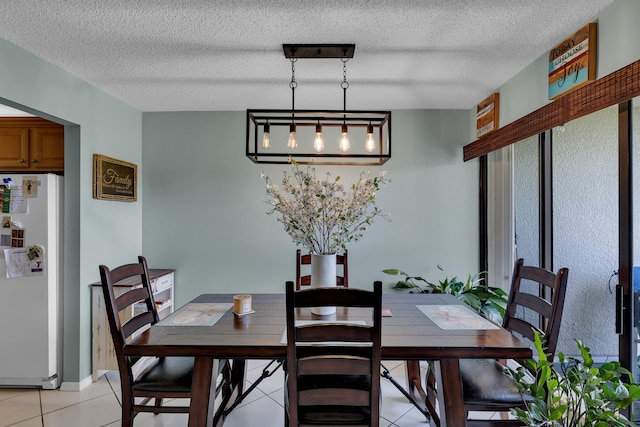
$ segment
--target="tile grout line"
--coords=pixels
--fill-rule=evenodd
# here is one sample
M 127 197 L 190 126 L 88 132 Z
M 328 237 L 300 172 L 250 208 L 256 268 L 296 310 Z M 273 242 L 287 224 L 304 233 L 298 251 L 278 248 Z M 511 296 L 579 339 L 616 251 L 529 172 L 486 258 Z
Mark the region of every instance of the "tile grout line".
M 83 400 L 63 406 L 60 407 L 47 412 L 47 415 L 50 414 L 70 408 L 75 406 L 80 405 L 91 402 L 91 401 L 99 399 L 109 395 L 109 393 L 105 394 L 103 394 L 92 397 L 85 400 Z M 44 415 L 42 407 L 41 408 L 41 413 Z
M 40 409 L 40 415 L 42 426 L 43 427 L 44 427 L 44 415 L 43 411 L 42 396 L 41 391 L 39 388 L 38 393 Z
M 120 399 L 119 393 L 117 393 L 113 386 L 109 377 L 106 373 L 105 378 L 118 403 L 121 408 L 122 408 L 122 403 Z M 115 422 L 122 419 L 121 415 L 118 419 L 118 420 L 112 421 L 107 424 L 102 425 L 101 427 L 106 427 L 113 424 Z
M 120 393 L 116 393 L 116 392 L 110 380 L 107 375 L 105 375 L 105 379 L 106 379 L 108 384 L 115 396 L 120 406 L 121 407 L 122 407 L 122 403 L 119 396 L 117 395 Z
M 26 421 L 34 419 L 39 417 L 41 421 L 42 427 L 44 427 L 44 423 L 42 405 L 42 400 L 40 394 L 40 389 L 34 391 L 38 391 L 39 401 L 40 410 L 40 414 L 39 416 L 35 416 L 17 421 L 15 423 L 9 424 L 5 427 L 10 427 L 15 425 L 20 424 Z M 14 397 L 10 397 L 9 400 L 10 399 Z M 3 400 L 7 400 L 8 399 L 3 399 Z

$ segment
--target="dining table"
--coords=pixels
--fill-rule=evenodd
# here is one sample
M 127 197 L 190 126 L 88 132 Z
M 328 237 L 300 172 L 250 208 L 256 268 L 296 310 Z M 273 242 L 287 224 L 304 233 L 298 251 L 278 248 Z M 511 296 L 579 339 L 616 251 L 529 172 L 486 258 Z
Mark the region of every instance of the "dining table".
M 251 294 L 251 308 L 248 314 L 236 315 L 233 310 L 233 294 L 202 294 L 124 345 L 124 354 L 128 356 L 189 356 L 195 359 L 188 427 L 221 426 L 237 398 L 244 392 L 246 373 L 246 361 L 250 359 L 284 360 L 286 356 L 285 322 L 285 294 Z M 404 361 L 407 365 L 407 385 L 412 398 L 421 405 L 426 405 L 418 361 L 435 361 L 438 392 L 439 422 L 441 427 L 462 427 L 466 425 L 459 360 L 466 358 L 527 359 L 533 356 L 529 346 L 506 330 L 482 317 L 454 296 L 446 294 L 426 294 L 384 293 L 383 298 L 382 343 L 382 361 Z M 298 319 L 330 321 L 371 321 L 371 314 L 360 309 L 338 307 L 334 315 L 318 316 L 306 311 L 298 311 Z M 233 359 L 232 390 L 214 409 L 216 380 L 219 359 Z

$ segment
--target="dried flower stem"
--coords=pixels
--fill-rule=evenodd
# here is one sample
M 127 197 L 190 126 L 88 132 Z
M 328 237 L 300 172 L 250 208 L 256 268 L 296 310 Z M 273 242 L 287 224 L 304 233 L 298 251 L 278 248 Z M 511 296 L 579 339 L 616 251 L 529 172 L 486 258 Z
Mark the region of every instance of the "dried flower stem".
M 362 172 L 357 182 L 351 186 L 351 192 L 347 193 L 337 177 L 332 179 L 329 172 L 323 180 L 316 177 L 315 168 L 308 167 L 305 171 L 299 169 L 298 164 L 294 162 L 292 174 L 285 171 L 281 188 L 274 184 L 270 178 L 263 174 L 268 198 L 265 202 L 271 206 L 267 214 L 279 214 L 278 221 L 282 223 L 286 231 L 297 245 L 301 245 L 314 254 L 326 254 L 335 253 L 339 250 L 344 250 L 349 242 L 360 240 L 377 215 L 389 220 L 389 216 L 376 206 L 376 191 L 390 183 L 383 172 L 372 178 L 369 173 Z

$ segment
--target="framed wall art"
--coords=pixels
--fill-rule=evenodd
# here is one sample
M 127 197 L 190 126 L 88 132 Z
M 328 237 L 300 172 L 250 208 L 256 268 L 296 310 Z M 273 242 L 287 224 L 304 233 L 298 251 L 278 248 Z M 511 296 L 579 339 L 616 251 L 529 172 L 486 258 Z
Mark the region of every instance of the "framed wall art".
M 137 201 L 137 165 L 127 162 L 98 154 L 93 154 L 93 198 L 98 199 L 131 202 Z
M 589 23 L 549 51 L 548 94 L 549 99 L 556 99 L 576 89 L 596 80 L 596 67 L 597 23 Z
M 477 105 L 476 126 L 476 137 L 478 138 L 496 130 L 499 126 L 499 93 L 494 93 Z

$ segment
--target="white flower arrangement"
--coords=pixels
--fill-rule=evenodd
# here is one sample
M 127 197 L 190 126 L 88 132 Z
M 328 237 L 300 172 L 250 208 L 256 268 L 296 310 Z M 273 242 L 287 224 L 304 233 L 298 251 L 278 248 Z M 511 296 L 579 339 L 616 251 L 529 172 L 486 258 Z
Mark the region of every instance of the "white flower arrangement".
M 331 174 L 327 173 L 324 179 L 316 178 L 315 168 L 308 167 L 302 171 L 292 159 L 293 169 L 292 174 L 285 171 L 281 188 L 274 184 L 270 178 L 263 173 L 261 175 L 265 182 L 268 199 L 264 201 L 271 206 L 267 214 L 279 214 L 277 220 L 283 224 L 286 231 L 297 245 L 303 246 L 313 254 L 319 255 L 336 253 L 340 250 L 344 250 L 349 242 L 360 240 L 375 217 L 379 216 L 389 220 L 389 216 L 376 206 L 376 192 L 390 182 L 383 172 L 372 178 L 369 173 L 361 172 L 359 180 L 351 186 L 351 192 L 346 192 L 343 185 L 339 183 L 340 177 L 331 178 Z

